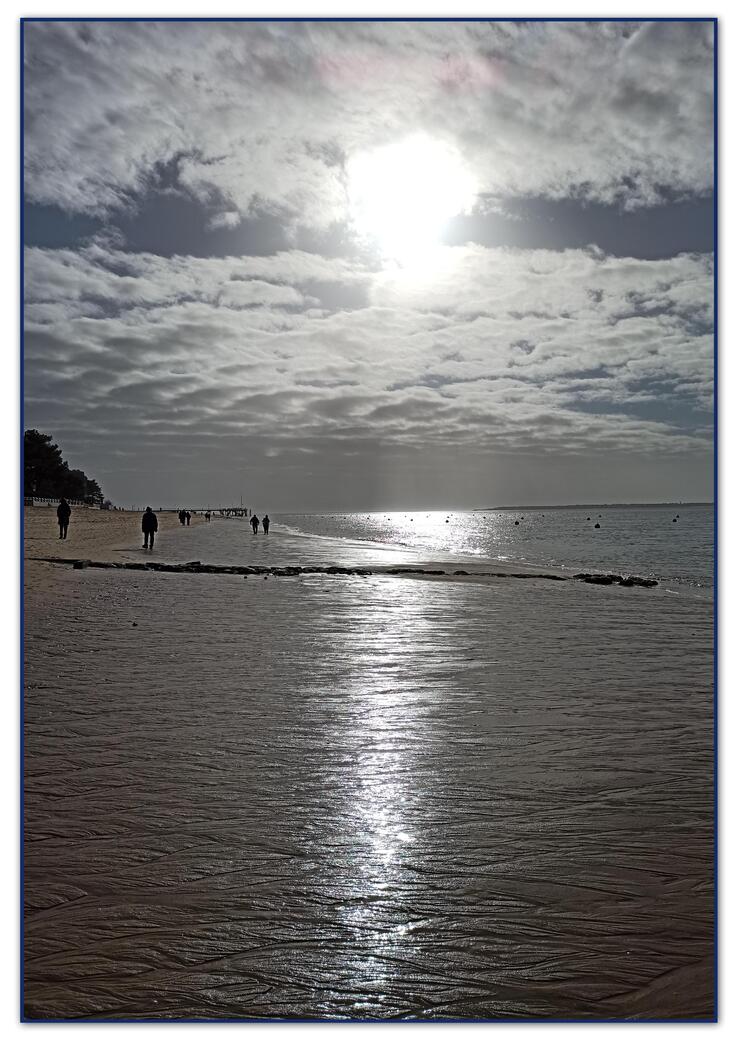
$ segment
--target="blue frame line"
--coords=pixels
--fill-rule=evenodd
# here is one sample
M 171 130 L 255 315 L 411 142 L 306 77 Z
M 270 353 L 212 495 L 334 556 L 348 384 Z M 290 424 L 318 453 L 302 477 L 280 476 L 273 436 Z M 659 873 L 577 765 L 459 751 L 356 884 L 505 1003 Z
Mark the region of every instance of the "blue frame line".
M 295 23 L 299 22 L 414 23 L 468 22 L 487 23 L 503 22 L 508 23 L 587 23 L 608 22 L 631 23 L 652 22 L 717 22 L 716 18 L 704 16 L 672 17 L 612 17 L 598 16 L 590 17 L 570 16 L 548 17 L 488 17 L 470 16 L 466 17 L 394 16 L 379 17 L 363 16 L 266 16 L 240 17 L 236 16 L 190 17 L 183 16 L 145 17 L 140 18 L 119 16 L 103 17 L 46 17 L 35 16 L 22 18 L 20 22 L 69 22 L 76 23 L 135 22 L 177 23 L 194 22 L 216 23 L 229 22 L 280 22 Z
M 719 638 L 718 623 L 719 603 L 718 564 L 719 454 L 718 449 L 719 415 L 718 351 L 719 345 L 718 306 L 719 302 L 718 231 L 719 214 L 718 171 L 719 154 L 718 149 L 719 114 L 718 103 L 719 82 L 718 45 L 718 19 L 713 19 L 714 39 L 713 73 L 714 77 L 713 133 L 714 137 L 714 272 L 713 276 L 714 326 L 714 356 L 713 361 L 714 383 L 714 508 L 713 551 L 714 555 L 713 620 L 714 644 L 713 649 L 713 830 L 714 867 L 713 946 L 714 1021 L 718 1022 L 719 994 L 719 900 L 718 896 L 719 868 L 718 860 L 719 856 L 719 794 L 718 771 L 719 767 L 718 746 L 719 699 L 718 670 Z
M 19 534 L 20 547 L 19 631 L 20 725 L 19 792 L 19 820 L 20 828 L 19 861 L 20 898 L 19 915 L 20 946 L 19 981 L 21 1019 L 23 1019 L 24 999 L 25 936 L 24 929 L 24 727 L 25 721 L 24 678 L 24 403 L 25 399 L 24 378 L 24 199 L 24 22 L 20 22 L 20 61 L 19 140 L 20 149 L 19 166 L 20 222 L 20 269 L 19 276 L 20 292 L 19 311 L 20 339 L 19 343 L 20 401 L 19 460 L 20 503 Z

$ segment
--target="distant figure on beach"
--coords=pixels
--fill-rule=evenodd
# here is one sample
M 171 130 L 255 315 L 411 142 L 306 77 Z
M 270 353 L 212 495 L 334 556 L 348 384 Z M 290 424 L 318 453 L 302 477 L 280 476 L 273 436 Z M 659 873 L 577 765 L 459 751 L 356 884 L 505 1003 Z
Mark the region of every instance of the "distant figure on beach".
M 206 511 L 204 517 L 205 515 L 205 520 L 208 522 L 210 522 L 211 518 L 211 513 L 208 511 Z
M 188 511 L 186 511 L 185 514 L 186 525 L 189 526 L 191 521 L 191 513 Z
M 262 522 L 264 533 L 268 535 L 270 524 L 270 519 L 267 513 L 264 517 Z
M 144 549 L 153 549 L 155 532 L 158 530 L 158 520 L 151 507 L 147 506 L 142 518 L 142 530 L 144 534 Z
M 252 528 L 253 534 L 257 533 L 259 525 L 259 518 L 255 514 L 250 518 L 250 523 Z
M 71 512 L 71 507 L 63 496 L 57 509 L 57 516 L 59 528 L 59 539 L 66 539 Z
M 180 510 L 178 513 L 178 517 L 181 525 L 185 525 L 185 521 L 186 519 L 184 510 Z

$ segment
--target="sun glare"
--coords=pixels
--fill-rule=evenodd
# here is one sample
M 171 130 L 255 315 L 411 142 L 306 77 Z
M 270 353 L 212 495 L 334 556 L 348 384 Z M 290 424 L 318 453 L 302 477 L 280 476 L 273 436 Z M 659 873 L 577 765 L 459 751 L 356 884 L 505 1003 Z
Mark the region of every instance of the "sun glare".
M 425 260 L 428 252 L 439 246 L 442 233 L 449 219 L 471 207 L 477 193 L 477 184 L 456 149 L 438 140 L 422 135 L 417 135 L 402 141 L 357 154 L 348 163 L 349 195 L 354 226 L 361 234 L 375 238 L 384 257 L 405 265 Z

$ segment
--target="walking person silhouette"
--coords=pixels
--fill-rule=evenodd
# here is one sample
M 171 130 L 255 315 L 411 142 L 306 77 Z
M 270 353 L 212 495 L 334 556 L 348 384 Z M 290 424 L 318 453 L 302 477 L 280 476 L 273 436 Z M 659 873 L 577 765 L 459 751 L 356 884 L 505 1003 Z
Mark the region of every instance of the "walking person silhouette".
M 57 509 L 57 517 L 59 528 L 59 539 L 66 539 L 71 512 L 71 507 L 63 496 Z
M 144 549 L 153 549 L 155 533 L 158 529 L 158 520 L 151 507 L 148 506 L 142 517 L 141 525 L 144 536 Z
M 253 534 L 257 533 L 260 522 L 258 516 L 254 514 L 251 518 L 250 523 L 252 528 Z

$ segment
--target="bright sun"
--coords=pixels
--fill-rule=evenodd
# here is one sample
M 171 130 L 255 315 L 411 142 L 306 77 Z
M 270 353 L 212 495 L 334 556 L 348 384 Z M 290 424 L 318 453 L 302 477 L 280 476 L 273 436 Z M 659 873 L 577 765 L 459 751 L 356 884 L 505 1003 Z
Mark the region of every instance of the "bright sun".
M 348 162 L 348 189 L 354 225 L 360 233 L 375 238 L 384 256 L 404 265 L 426 260 L 427 253 L 438 246 L 442 232 L 449 218 L 470 208 L 477 193 L 477 184 L 457 151 L 449 145 L 423 135 L 416 135 L 400 142 L 358 154 Z

